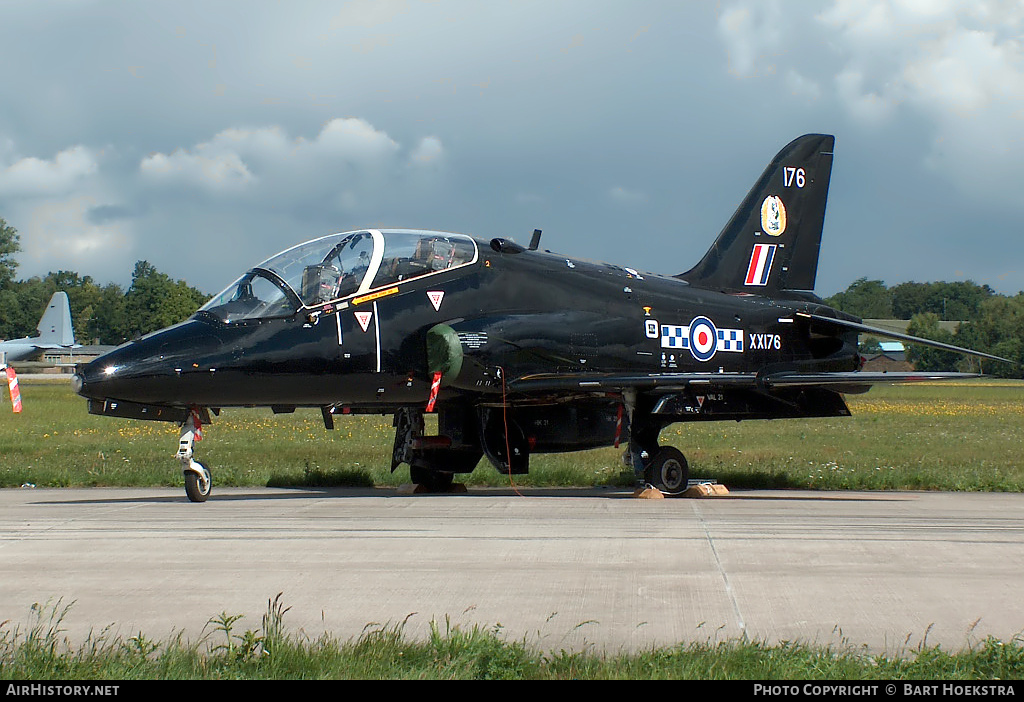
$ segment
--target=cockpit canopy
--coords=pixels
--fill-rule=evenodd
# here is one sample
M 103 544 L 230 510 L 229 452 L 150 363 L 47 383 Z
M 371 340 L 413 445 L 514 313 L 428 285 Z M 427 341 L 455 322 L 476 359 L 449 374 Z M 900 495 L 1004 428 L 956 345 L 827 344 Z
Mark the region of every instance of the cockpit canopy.
M 476 243 L 469 236 L 440 232 L 405 230 L 368 230 L 330 235 L 295 246 L 257 265 L 201 307 L 199 312 L 210 314 L 226 322 L 291 315 L 303 307 L 310 307 L 477 262 L 478 254 Z

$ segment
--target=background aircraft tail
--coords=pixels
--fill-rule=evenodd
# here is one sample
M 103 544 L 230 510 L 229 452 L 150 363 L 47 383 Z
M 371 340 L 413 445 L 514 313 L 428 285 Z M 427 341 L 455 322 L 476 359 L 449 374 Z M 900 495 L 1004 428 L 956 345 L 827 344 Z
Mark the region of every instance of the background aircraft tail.
M 748 193 L 703 259 L 692 269 L 677 276 L 700 288 L 768 295 L 787 290 L 814 290 L 826 203 L 832 164 L 834 136 L 811 133 L 795 139 L 777 154 Z
M 57 291 L 51 298 L 37 327 L 39 336 L 32 340 L 40 345 L 74 346 L 75 342 L 68 297 L 65 292 Z

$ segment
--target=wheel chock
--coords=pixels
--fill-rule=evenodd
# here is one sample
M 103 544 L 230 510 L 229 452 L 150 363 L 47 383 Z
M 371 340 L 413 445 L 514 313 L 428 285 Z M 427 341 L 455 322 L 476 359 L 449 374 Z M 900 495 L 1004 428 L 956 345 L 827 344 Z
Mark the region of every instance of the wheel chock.
M 729 492 L 726 486 L 715 483 L 702 483 L 691 485 L 682 495 L 683 497 L 694 498 L 700 498 L 729 495 Z
M 638 499 L 664 499 L 665 495 L 661 491 L 656 488 L 648 486 L 648 487 L 636 489 L 633 496 Z

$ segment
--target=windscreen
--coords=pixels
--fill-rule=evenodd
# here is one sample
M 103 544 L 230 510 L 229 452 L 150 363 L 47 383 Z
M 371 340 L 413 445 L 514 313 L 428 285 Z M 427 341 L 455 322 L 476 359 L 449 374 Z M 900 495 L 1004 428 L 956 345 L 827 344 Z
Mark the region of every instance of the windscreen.
M 253 268 L 200 308 L 200 312 L 208 312 L 226 322 L 293 314 L 301 305 L 310 306 L 355 292 L 367 271 L 374 247 L 373 237 L 368 231 L 326 236 L 294 247 L 274 256 Z
M 231 322 L 240 320 L 289 315 L 297 309 L 296 298 L 275 279 L 254 269 L 241 277 L 219 294 L 212 298 L 200 308 L 199 312 L 207 312 L 226 322 Z
M 385 285 L 391 285 L 422 276 L 476 262 L 478 254 L 475 242 L 469 236 L 439 232 L 399 230 L 385 232 L 363 231 L 330 235 L 298 245 L 272 257 L 252 269 L 206 303 L 200 310 L 227 322 L 294 314 L 301 306 L 309 307 Z

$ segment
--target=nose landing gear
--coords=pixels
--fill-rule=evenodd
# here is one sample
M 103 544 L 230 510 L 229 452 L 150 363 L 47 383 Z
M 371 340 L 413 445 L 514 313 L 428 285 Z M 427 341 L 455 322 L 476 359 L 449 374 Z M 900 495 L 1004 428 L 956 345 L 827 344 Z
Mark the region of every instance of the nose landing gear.
M 394 417 L 396 432 L 391 465 L 392 472 L 402 463 L 409 463 L 411 481 L 431 492 L 449 492 L 453 485 L 455 473 L 471 473 L 481 458 L 482 452 L 479 448 L 464 441 L 467 433 L 473 436 L 476 432 L 466 432 L 464 413 L 447 409 L 439 412 L 438 423 L 439 434 L 435 436 L 424 436 L 424 418 L 421 410 L 407 407 L 396 410 Z
M 191 502 L 205 502 L 211 493 L 212 479 L 208 468 L 194 459 L 194 442 L 201 439 L 201 421 L 198 411 L 193 410 L 182 425 L 176 457 L 181 463 L 185 482 L 186 495 Z

